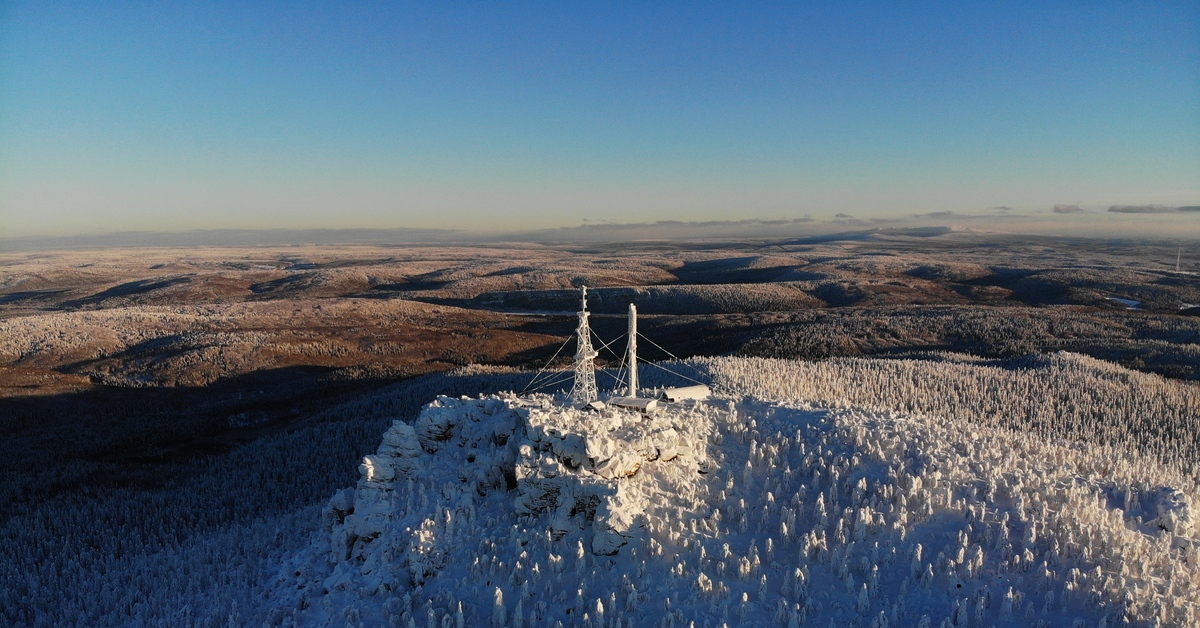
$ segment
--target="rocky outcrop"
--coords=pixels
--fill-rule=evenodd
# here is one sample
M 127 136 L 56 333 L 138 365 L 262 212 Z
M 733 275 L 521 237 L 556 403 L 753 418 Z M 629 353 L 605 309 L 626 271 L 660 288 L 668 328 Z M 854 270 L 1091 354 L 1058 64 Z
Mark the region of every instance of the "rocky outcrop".
M 560 539 L 572 529 L 591 534 L 590 547 L 595 555 L 614 555 L 636 535 L 651 495 L 636 479 L 646 464 L 696 465 L 704 454 L 695 443 L 704 442 L 712 428 L 703 421 L 680 422 L 674 414 L 647 415 L 611 408 L 592 413 L 554 405 L 548 397 L 525 399 L 496 397 L 454 399 L 443 397 L 426 406 L 412 425 L 395 420 L 375 453 L 363 457 L 358 485 L 335 494 L 324 511 L 330 538 L 330 557 L 338 567 L 324 585 L 331 590 L 357 580 L 377 589 L 393 589 L 404 574 L 411 584 L 418 584 L 444 567 L 455 541 L 455 525 L 474 518 L 475 501 L 511 491 L 508 510 L 511 518 L 545 515 L 551 539 Z

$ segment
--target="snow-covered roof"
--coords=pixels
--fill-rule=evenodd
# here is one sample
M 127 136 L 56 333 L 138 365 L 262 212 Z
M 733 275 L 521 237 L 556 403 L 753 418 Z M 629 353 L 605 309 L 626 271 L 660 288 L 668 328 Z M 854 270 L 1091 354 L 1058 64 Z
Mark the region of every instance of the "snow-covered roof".
M 635 410 L 642 412 L 650 412 L 656 409 L 658 405 L 657 400 L 648 398 L 624 396 L 611 397 L 608 401 L 608 405 L 623 408 Z
M 675 402 L 690 399 L 701 400 L 706 399 L 711 395 L 711 391 L 707 385 L 698 384 L 690 386 L 669 388 L 663 390 L 660 395 L 661 399 L 671 402 Z

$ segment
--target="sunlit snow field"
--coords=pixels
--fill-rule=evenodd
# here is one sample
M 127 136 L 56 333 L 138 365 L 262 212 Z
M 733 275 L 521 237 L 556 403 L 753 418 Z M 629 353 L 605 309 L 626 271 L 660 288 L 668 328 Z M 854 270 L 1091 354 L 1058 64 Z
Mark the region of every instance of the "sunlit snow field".
M 717 357 L 673 366 L 713 382 L 715 398 L 670 406 L 651 418 L 611 411 L 604 416 L 555 410 L 552 397 L 479 399 L 479 393 L 522 388 L 529 375 L 464 371 L 414 380 L 329 412 L 320 421 L 206 460 L 142 496 L 99 494 L 71 503 L 49 500 L 8 515 L 3 530 L 4 618 L 10 624 L 311 625 L 511 625 L 884 625 L 1107 625 L 1134 624 L 1195 625 L 1198 551 L 1190 510 L 1196 499 L 1195 461 L 1200 397 L 1195 387 L 1068 354 L 1008 363 L 945 355 L 939 360 L 834 360 L 814 363 Z M 434 412 L 446 440 L 404 441 L 396 424 L 428 427 Z M 573 505 L 532 489 L 548 476 L 568 485 Z M 357 471 L 356 460 L 373 451 L 399 461 Z M 212 528 L 205 520 L 222 508 L 241 513 L 232 523 Z M 415 419 L 415 410 L 440 393 L 450 394 Z M 665 447 L 660 434 L 668 428 L 679 436 Z M 575 433 L 574 449 L 553 443 Z

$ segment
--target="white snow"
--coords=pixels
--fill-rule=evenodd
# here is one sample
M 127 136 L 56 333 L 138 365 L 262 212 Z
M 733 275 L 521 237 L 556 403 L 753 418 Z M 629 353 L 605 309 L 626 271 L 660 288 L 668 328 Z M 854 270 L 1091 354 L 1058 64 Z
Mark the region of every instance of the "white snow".
M 689 399 L 701 400 L 706 399 L 711 395 L 711 391 L 708 386 L 701 384 L 696 385 L 668 388 L 662 391 L 660 395 L 663 400 L 674 402 Z
M 621 396 L 623 397 L 614 397 L 609 400 L 607 405 L 629 410 L 633 410 L 645 413 L 654 411 L 658 405 L 659 400 L 639 397 Z
M 396 625 L 629 626 L 813 625 L 856 626 L 1114 626 L 1124 623 L 1193 626 L 1200 615 L 1200 548 L 1191 513 L 1194 486 L 1155 485 L 1131 473 L 1130 454 L 941 417 L 820 407 L 795 400 L 771 401 L 729 395 L 667 404 L 648 414 L 612 407 L 583 412 L 552 396 L 439 398 L 425 408 L 412 426 L 398 421 L 387 431 L 377 452 L 364 458 L 358 487 L 335 494 L 324 512 L 328 536 L 291 562 L 278 578 L 277 595 L 302 610 L 293 615 L 300 624 Z

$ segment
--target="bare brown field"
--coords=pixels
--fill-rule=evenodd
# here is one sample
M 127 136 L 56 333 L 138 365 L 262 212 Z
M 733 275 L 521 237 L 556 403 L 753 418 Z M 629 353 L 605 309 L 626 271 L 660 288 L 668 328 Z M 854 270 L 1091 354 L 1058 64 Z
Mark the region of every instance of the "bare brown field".
M 130 387 L 202 386 L 253 372 L 297 366 L 319 367 L 342 379 L 399 378 L 471 363 L 536 366 L 571 333 L 578 286 L 588 285 L 599 329 L 621 333 L 601 315 L 619 315 L 633 301 L 673 355 L 731 353 L 809 358 L 947 349 L 1003 357 L 1065 348 L 1174 377 L 1195 378 L 1199 328 L 1187 305 L 1200 303 L 1200 285 L 1195 274 L 1172 272 L 1169 244 L 1032 238 L 949 232 L 925 238 L 879 234 L 807 241 L 698 243 L 633 242 L 602 246 L 519 244 L 498 245 L 219 247 L 61 251 L 0 254 L 0 365 L 45 372 L 43 380 L 11 371 L 0 387 L 7 394 L 36 394 L 41 382 L 52 389 L 67 382 Z

